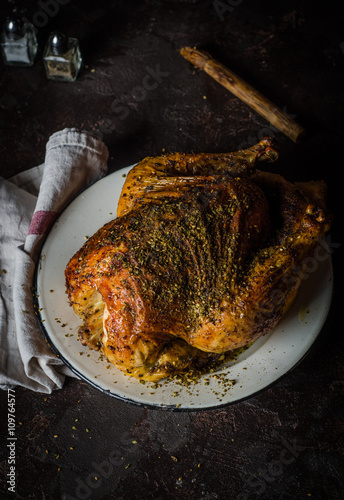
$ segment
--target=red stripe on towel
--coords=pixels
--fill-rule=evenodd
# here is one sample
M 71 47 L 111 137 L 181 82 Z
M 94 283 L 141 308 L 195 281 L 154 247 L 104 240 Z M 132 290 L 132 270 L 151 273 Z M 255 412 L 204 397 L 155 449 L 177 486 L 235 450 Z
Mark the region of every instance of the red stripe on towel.
M 42 235 L 46 233 L 46 232 L 58 216 L 58 213 L 53 211 L 36 211 L 33 215 L 29 229 L 28 235 Z

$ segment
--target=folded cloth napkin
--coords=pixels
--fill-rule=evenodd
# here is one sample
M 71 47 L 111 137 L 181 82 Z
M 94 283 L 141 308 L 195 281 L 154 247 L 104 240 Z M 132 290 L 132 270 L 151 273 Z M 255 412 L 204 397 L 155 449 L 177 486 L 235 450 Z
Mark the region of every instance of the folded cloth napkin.
M 101 140 L 89 133 L 72 129 L 65 129 L 52 135 L 47 144 L 44 164 L 32 168 L 7 180 L 0 178 L 0 388 L 5 389 L 10 387 L 21 386 L 39 392 L 50 393 L 54 390 L 62 387 L 66 376 L 74 374 L 52 352 L 41 333 L 33 305 L 32 286 L 35 266 L 46 234 L 54 221 L 68 203 L 87 187 L 107 173 L 108 150 Z

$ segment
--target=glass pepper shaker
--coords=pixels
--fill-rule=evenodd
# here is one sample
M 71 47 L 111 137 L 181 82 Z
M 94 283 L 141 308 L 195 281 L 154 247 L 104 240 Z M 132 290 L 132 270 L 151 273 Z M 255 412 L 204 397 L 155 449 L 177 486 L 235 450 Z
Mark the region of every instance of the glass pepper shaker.
M 44 50 L 43 57 L 47 78 L 53 80 L 74 82 L 77 77 L 81 66 L 82 60 L 78 40 L 75 38 L 69 38 L 64 34 L 58 31 L 56 31 L 51 33 Z
M 11 66 L 32 66 L 37 52 L 37 40 L 34 26 L 30 23 L 25 23 L 19 18 L 13 15 L 7 18 L 1 35 L 1 46 L 4 63 Z

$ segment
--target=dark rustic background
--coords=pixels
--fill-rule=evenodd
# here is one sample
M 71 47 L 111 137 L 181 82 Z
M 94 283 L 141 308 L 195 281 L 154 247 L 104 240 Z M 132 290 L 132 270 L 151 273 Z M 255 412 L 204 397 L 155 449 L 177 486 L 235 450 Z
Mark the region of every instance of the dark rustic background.
M 266 135 L 275 136 L 282 158 L 271 167 L 292 180 L 325 179 L 329 188 L 329 204 L 336 216 L 330 234 L 335 283 L 333 306 L 320 337 L 305 360 L 288 375 L 266 391 L 246 401 L 219 410 L 185 413 L 147 409 L 112 399 L 81 382 L 69 379 L 63 389 L 48 396 L 16 388 L 17 448 L 17 499 L 52 499 L 82 498 L 127 500 L 136 499 L 221 499 L 344 499 L 343 325 L 339 311 L 340 275 L 342 264 L 341 202 L 342 197 L 344 88 L 344 18 L 342 1 L 285 0 L 281 1 L 228 0 L 218 1 L 132 1 L 79 0 L 1 1 L 0 21 L 12 7 L 36 25 L 39 44 L 37 63 L 31 68 L 0 67 L 0 174 L 5 178 L 43 162 L 46 142 L 52 133 L 65 127 L 83 128 L 98 133 L 110 149 L 109 172 L 164 151 L 227 151 L 251 145 Z M 305 127 L 309 136 L 300 144 L 295 144 L 202 72 L 194 70 L 177 52 L 184 44 L 206 49 L 257 88 Z M 79 38 L 84 61 L 78 80 L 72 84 L 47 81 L 41 59 L 46 38 L 54 28 Z M 6 498 L 7 449 L 4 435 L 0 444 L 1 498 Z M 7 393 L 1 392 L 1 429 L 6 433 Z M 157 88 L 146 90 L 144 83 L 146 74 L 156 74 Z

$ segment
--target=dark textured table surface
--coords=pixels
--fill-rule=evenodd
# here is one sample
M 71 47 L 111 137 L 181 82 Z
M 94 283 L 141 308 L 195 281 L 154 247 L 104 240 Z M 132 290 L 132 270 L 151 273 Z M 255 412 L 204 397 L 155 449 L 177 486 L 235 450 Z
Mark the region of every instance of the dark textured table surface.
M 342 197 L 344 89 L 344 21 L 343 2 L 227 0 L 221 1 L 166 1 L 45 0 L 16 2 L 21 15 L 36 23 L 39 45 L 38 59 L 32 68 L 0 67 L 0 174 L 5 178 L 43 162 L 47 139 L 54 131 L 73 126 L 99 133 L 110 150 L 109 172 L 164 151 L 227 151 L 248 146 L 267 135 L 275 137 L 282 156 L 272 168 L 292 180 L 325 179 L 329 189 L 329 206 L 336 216 L 329 237 L 335 280 L 333 304 L 321 334 L 306 358 L 293 371 L 264 392 L 232 406 L 200 412 L 174 412 L 149 409 L 116 400 L 75 379 L 68 379 L 63 389 L 47 395 L 16 388 L 17 443 L 16 448 L 16 498 L 25 499 L 208 499 L 344 499 L 343 325 L 339 315 L 340 275 L 343 255 L 341 225 Z M 192 68 L 177 52 L 184 45 L 196 46 L 207 50 L 257 88 L 305 127 L 308 137 L 297 145 L 205 74 Z M 77 82 L 65 84 L 46 80 L 42 60 L 42 48 L 51 30 L 60 29 L 80 40 L 84 63 Z M 1 499 L 8 496 L 6 481 L 8 450 L 6 446 L 7 394 L 1 391 Z M 158 86 L 144 88 L 145 76 L 154 72 Z M 15 2 L 2 0 L 0 10 L 0 19 Z

